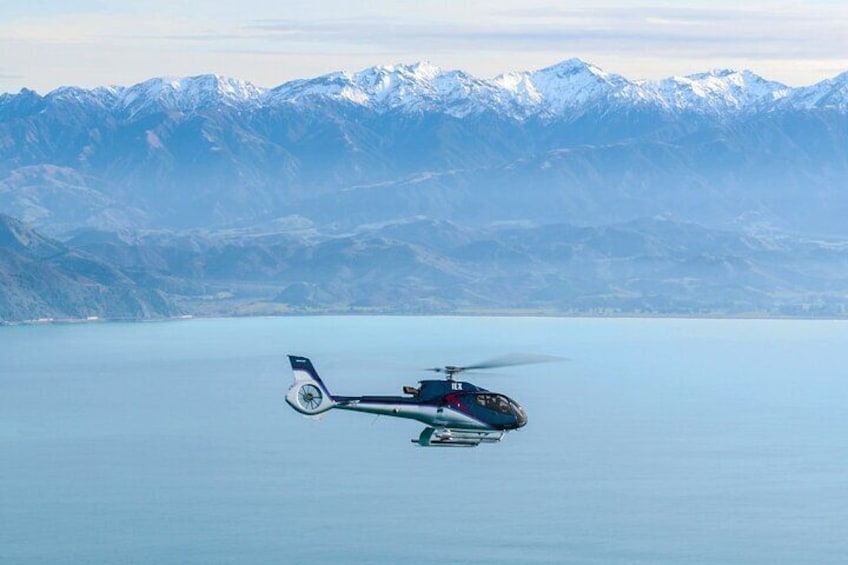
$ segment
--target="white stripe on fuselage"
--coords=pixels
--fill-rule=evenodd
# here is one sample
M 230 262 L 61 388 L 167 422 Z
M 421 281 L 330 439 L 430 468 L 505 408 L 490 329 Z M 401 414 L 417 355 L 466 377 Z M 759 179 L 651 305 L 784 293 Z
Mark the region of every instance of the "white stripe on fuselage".
M 430 426 L 462 429 L 483 430 L 493 430 L 494 428 L 460 411 L 448 406 L 440 407 L 431 405 L 378 403 L 355 400 L 339 402 L 334 408 L 417 420 Z

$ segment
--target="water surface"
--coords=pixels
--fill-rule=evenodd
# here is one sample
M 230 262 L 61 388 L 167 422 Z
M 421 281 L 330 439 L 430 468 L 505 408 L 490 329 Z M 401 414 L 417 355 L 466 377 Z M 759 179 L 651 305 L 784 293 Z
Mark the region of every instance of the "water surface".
M 842 564 L 848 559 L 848 323 L 831 321 L 682 320 L 505 318 L 306 317 L 294 318 L 197 320 L 187 322 L 0 327 L 0 563 L 398 563 L 637 563 Z M 528 412 L 530 424 L 498 444 L 469 449 L 417 448 L 409 442 L 424 427 L 414 422 L 340 412 L 316 422 L 298 416 L 282 401 L 290 380 L 285 353 L 310 355 L 331 391 L 341 394 L 394 394 L 426 375 L 416 369 L 442 364 L 465 364 L 512 352 L 570 356 L 571 362 L 511 369 L 467 379 L 520 400 Z

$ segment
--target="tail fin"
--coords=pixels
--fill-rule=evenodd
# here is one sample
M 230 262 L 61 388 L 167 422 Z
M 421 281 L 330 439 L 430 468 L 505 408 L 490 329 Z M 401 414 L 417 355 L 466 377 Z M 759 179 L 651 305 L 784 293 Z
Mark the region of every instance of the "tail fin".
M 294 381 L 286 396 L 286 400 L 290 406 L 302 414 L 310 416 L 318 415 L 332 408 L 336 404 L 315 370 L 311 362 L 308 358 L 289 355 Z

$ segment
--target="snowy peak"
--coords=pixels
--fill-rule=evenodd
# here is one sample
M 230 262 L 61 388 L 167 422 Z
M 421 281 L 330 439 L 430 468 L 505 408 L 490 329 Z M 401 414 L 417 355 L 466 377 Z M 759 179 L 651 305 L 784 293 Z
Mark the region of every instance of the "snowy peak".
M 747 70 L 739 72 L 731 69 L 721 69 L 682 77 L 672 77 L 656 82 L 646 82 L 642 85 L 661 99 L 669 108 L 679 110 L 691 110 L 712 113 L 753 109 L 784 97 L 789 90 L 787 86 L 777 82 L 767 80 Z
M 608 73 L 596 66 L 577 58 L 572 58 L 542 69 L 534 71 L 529 73 L 534 82 L 549 82 L 554 84 L 593 83 L 605 84 L 611 86 L 619 86 L 629 81 L 618 75 Z
M 292 81 L 271 90 L 270 99 L 277 102 L 295 102 L 326 98 L 366 106 L 393 106 L 405 98 L 425 96 L 432 93 L 431 81 L 442 72 L 436 67 L 427 63 L 417 63 L 413 65 L 396 65 L 371 67 L 354 74 L 346 72 L 335 72 L 312 79 Z
M 333 100 L 341 100 L 361 104 L 366 103 L 367 99 L 354 87 L 351 75 L 345 72 L 335 72 L 312 79 L 299 79 L 285 83 L 268 91 L 266 98 L 271 103 L 294 103 L 308 101 L 314 98 L 325 98 Z
M 841 111 L 848 111 L 848 72 L 844 72 L 831 79 L 827 79 L 811 86 L 793 89 L 785 100 L 784 107 L 789 107 L 801 110 L 824 109 L 835 109 Z
M 406 65 L 401 64 L 371 67 L 359 72 L 354 75 L 354 81 L 362 88 L 376 92 L 391 90 L 393 87 L 411 84 L 422 85 L 429 84 L 443 72 L 440 68 L 426 61 Z
M 102 109 L 109 109 L 113 107 L 121 95 L 124 89 L 120 87 L 108 86 L 110 87 L 98 87 L 90 90 L 76 87 L 61 87 L 52 91 L 45 96 L 46 100 L 51 103 L 60 103 L 64 104 L 73 103 L 91 105 L 96 106 Z
M 504 92 L 504 99 L 511 99 L 518 108 L 533 108 L 541 105 L 542 99 L 542 95 L 537 89 L 531 78 L 531 73 L 525 72 L 511 72 L 497 76 L 492 82 L 498 88 Z
M 34 91 L 23 87 L 17 94 L 11 94 L 5 93 L 0 96 L 0 119 L 5 119 L 11 117 L 25 116 L 41 111 L 44 106 L 44 98 Z
M 233 103 L 240 103 L 254 99 L 261 95 L 264 91 L 264 89 L 259 88 L 248 82 L 217 75 L 202 75 L 181 80 L 180 85 L 186 92 L 193 91 L 214 91 L 220 99 Z
M 187 113 L 196 111 L 219 104 L 234 107 L 254 102 L 261 97 L 263 90 L 247 82 L 215 75 L 200 75 L 178 79 L 154 78 L 123 90 L 117 103 L 118 108 L 133 116 L 150 111 L 175 111 Z
M 489 83 L 475 78 L 461 71 L 444 71 L 428 62 L 421 62 L 410 65 L 392 65 L 371 67 L 353 74 L 342 72 L 333 73 L 309 80 L 294 81 L 275 88 L 269 96 L 269 101 L 291 103 L 326 100 L 333 100 L 368 107 L 379 112 L 397 110 L 409 112 L 436 111 L 440 110 L 452 115 L 462 116 L 492 105 L 497 99 L 497 89 Z
M 500 111 L 508 109 L 509 102 L 501 89 L 491 82 L 478 79 L 461 71 L 452 71 L 439 74 L 434 80 L 434 84 L 437 97 L 443 101 L 447 113 L 460 117 L 470 114 L 475 114 L 490 110 L 495 111 Z
M 571 59 L 531 74 L 531 79 L 539 92 L 547 101 L 549 107 L 554 113 L 604 100 L 613 101 L 627 101 L 637 103 L 649 100 L 650 96 L 636 84 L 619 75 L 606 72 L 595 66 L 578 59 Z
M 514 72 L 498 76 L 492 82 L 511 95 L 517 107 L 531 108 L 544 115 L 555 116 L 573 112 L 578 109 L 605 102 L 616 104 L 628 103 L 639 104 L 651 101 L 651 95 L 635 83 L 630 81 L 619 75 L 606 72 L 596 66 L 579 59 L 570 59 L 555 65 L 531 72 Z
M 376 106 L 386 108 L 393 108 L 402 107 L 408 109 L 415 109 L 423 102 L 438 98 L 438 92 L 434 82 L 442 73 L 441 69 L 427 62 L 420 62 L 412 65 L 397 65 L 372 67 L 356 73 L 352 79 L 357 88 Z

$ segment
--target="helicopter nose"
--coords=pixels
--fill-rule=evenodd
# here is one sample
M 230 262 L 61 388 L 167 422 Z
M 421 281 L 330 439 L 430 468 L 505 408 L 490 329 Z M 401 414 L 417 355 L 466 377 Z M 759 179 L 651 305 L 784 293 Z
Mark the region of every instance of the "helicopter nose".
M 516 420 L 516 428 L 521 428 L 527 424 L 527 418 L 526 413 L 522 407 L 516 402 L 513 401 L 511 402 L 513 414 Z
M 526 415 L 522 414 L 520 415 L 516 415 L 517 424 L 517 428 L 521 428 L 527 424 L 527 419 Z

